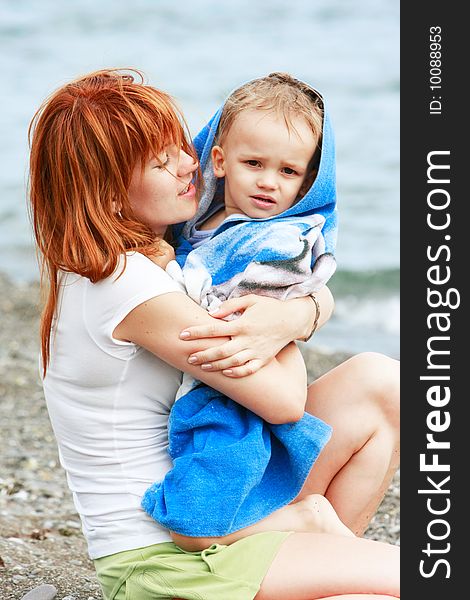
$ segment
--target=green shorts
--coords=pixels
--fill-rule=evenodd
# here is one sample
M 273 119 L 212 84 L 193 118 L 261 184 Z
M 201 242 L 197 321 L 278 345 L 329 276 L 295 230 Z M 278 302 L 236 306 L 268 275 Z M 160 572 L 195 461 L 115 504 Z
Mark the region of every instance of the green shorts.
M 179 598 L 189 600 L 252 600 L 259 590 L 262 581 L 280 547 L 290 533 L 274 531 L 256 534 L 240 540 L 228 546 L 224 545 L 214 544 L 201 552 L 186 552 L 171 542 L 161 543 L 138 549 L 122 552 L 97 559 L 94 563 L 105 600 L 146 600 Z

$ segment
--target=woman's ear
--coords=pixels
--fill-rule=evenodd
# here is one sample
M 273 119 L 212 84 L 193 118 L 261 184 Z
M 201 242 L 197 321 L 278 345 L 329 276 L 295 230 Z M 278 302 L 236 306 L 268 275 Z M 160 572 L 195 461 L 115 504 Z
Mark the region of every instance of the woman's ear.
M 121 216 L 120 212 L 122 207 L 121 208 L 121 203 L 115 200 L 113 200 L 112 203 L 112 207 L 113 213 L 118 215 L 119 217 Z
M 214 174 L 216 178 L 221 178 L 225 176 L 225 157 L 224 152 L 221 146 L 216 146 L 212 147 L 211 154 Z

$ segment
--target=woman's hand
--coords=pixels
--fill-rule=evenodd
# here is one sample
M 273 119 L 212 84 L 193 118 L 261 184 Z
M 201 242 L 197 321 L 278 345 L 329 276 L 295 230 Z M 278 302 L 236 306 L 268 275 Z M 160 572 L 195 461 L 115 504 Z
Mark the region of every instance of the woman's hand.
M 198 365 L 205 371 L 223 371 L 224 375 L 231 377 L 242 377 L 254 373 L 276 356 L 280 350 L 292 341 L 306 337 L 311 330 L 315 317 L 316 310 L 311 298 L 300 298 L 282 301 L 263 296 L 247 295 L 224 302 L 212 316 L 216 318 L 210 326 L 197 326 L 188 328 L 179 335 L 184 340 L 229 336 L 231 340 L 225 343 L 191 355 L 188 360 L 191 364 Z M 322 325 L 331 314 L 333 302 L 329 289 L 323 288 L 327 291 L 318 293 L 317 298 L 321 307 L 321 315 L 318 326 Z M 235 312 L 241 312 L 243 316 L 231 321 L 223 321 L 224 318 Z
M 215 337 L 230 336 L 231 340 L 221 345 L 191 355 L 188 360 L 191 364 L 200 365 L 203 370 L 210 371 L 218 371 L 222 370 L 225 375 L 232 377 L 243 377 L 257 371 L 275 357 L 284 346 L 291 341 L 286 333 L 287 327 L 285 323 L 282 307 L 284 303 L 271 298 L 253 295 L 247 295 L 242 297 L 229 300 L 221 304 L 219 311 L 210 314 L 215 318 L 211 326 L 199 326 L 188 328 L 180 335 L 181 339 L 190 340 Z M 235 312 L 243 313 L 238 319 L 227 321 L 221 320 Z

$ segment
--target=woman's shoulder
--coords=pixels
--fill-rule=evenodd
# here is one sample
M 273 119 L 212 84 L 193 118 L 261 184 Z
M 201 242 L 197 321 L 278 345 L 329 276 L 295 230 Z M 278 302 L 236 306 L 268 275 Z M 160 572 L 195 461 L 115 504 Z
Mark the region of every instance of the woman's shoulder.
M 75 306 L 77 310 L 82 311 L 87 322 L 98 324 L 109 321 L 114 322 L 117 318 L 125 316 L 128 312 L 141 303 L 161 295 L 171 292 L 184 292 L 180 282 L 176 281 L 163 269 L 154 263 L 144 255 L 137 252 L 130 252 L 120 256 L 116 267 L 111 275 L 95 283 L 86 278 L 74 273 L 65 273 L 61 281 L 62 298 L 68 306 Z
M 121 349 L 116 350 L 116 345 L 121 343 L 113 339 L 113 333 L 118 324 L 135 308 L 141 304 L 161 295 L 171 292 L 182 292 L 180 286 L 160 267 L 143 255 L 136 252 L 131 252 L 121 257 L 115 271 L 107 278 L 95 283 L 87 282 L 82 304 L 83 316 L 87 327 L 98 344 L 110 353 L 121 352 Z
M 146 291 L 152 292 L 156 295 L 170 291 L 181 291 L 180 285 L 162 268 L 154 263 L 148 258 L 141 253 L 132 251 L 120 256 L 117 266 L 113 273 L 107 278 L 96 284 L 99 287 L 110 289 L 113 294 L 126 293 L 127 290 L 133 294 L 146 294 Z

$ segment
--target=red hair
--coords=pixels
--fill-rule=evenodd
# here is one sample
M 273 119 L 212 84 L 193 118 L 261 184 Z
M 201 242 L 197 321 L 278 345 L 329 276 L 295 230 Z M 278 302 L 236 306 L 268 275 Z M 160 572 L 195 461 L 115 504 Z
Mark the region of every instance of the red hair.
M 170 96 L 144 83 L 143 75 L 139 71 L 111 69 L 91 73 L 63 86 L 46 99 L 33 118 L 29 130 L 30 147 L 30 180 L 29 185 L 30 211 L 39 254 L 42 284 L 47 280 L 49 284 L 40 329 L 43 370 L 45 375 L 50 355 L 51 326 L 57 307 L 60 271 L 75 272 L 95 283 L 111 275 L 117 267 L 120 256 L 128 250 L 138 250 L 146 254 L 155 253 L 156 235 L 149 227 L 134 217 L 128 199 L 128 191 L 133 170 L 139 159 L 143 164 L 149 155 L 159 156 L 167 145 L 174 144 L 197 158 L 183 128 L 184 120 Z

